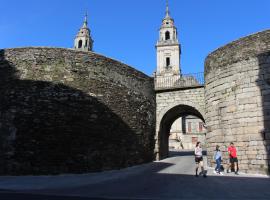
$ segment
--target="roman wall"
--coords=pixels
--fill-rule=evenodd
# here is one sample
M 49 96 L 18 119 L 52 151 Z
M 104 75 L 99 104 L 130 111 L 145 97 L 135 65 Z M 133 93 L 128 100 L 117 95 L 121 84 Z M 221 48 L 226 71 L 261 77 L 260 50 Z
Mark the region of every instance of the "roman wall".
M 46 174 L 77 173 L 93 172 L 121 168 L 152 161 L 154 157 L 155 111 L 155 96 L 153 79 L 134 69 L 122 63 L 92 52 L 87 52 L 58 48 L 20 48 L 0 50 L 0 175 Z
M 208 160 L 211 164 L 213 153 L 216 145 L 220 145 L 224 153 L 224 162 L 228 158 L 226 150 L 230 142 L 234 142 L 238 150 L 239 167 L 241 171 L 251 173 L 260 173 L 264 174 L 269 173 L 270 137 L 270 57 L 270 31 L 268 30 L 245 37 L 221 47 L 209 55 L 205 62 L 205 83 L 206 121 L 208 132 L 206 136 L 207 144 Z

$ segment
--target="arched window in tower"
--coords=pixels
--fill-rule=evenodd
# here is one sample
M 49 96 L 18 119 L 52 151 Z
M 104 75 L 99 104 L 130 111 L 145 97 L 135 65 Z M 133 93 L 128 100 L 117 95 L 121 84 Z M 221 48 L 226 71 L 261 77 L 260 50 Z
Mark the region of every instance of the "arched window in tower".
M 166 31 L 165 36 L 165 40 L 169 40 L 170 38 L 170 32 L 168 31 Z
M 85 47 L 89 46 L 88 45 L 88 40 L 86 40 L 85 43 Z
M 167 57 L 166 60 L 166 67 L 169 67 L 170 65 L 170 57 Z
M 79 40 L 78 44 L 78 48 L 82 48 L 82 40 Z

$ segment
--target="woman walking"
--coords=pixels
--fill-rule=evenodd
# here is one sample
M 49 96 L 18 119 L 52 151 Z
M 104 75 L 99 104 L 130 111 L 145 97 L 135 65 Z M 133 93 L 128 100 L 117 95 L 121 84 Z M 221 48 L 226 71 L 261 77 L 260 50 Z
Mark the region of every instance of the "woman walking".
M 223 175 L 221 172 L 221 166 L 222 154 L 219 148 L 219 145 L 216 145 L 216 150 L 214 155 L 214 159 L 216 163 L 216 165 L 214 173 L 217 173 Z
M 203 156 L 202 152 L 201 143 L 199 142 L 197 142 L 194 153 L 195 153 L 196 170 L 196 175 L 194 176 L 198 177 L 198 170 L 200 166 L 201 168 L 201 172 L 203 175 L 203 177 L 207 177 L 206 176 L 203 165 Z

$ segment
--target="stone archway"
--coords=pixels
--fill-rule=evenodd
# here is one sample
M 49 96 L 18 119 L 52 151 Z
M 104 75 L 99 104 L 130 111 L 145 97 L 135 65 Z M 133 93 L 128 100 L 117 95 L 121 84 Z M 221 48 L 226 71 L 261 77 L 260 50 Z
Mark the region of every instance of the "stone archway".
M 176 102 L 170 105 L 169 105 L 159 113 L 157 117 L 156 132 L 156 149 L 157 159 L 159 160 L 168 157 L 169 150 L 168 149 L 168 140 L 170 128 L 173 122 L 178 118 L 185 115 L 193 115 L 199 118 L 204 122 L 205 122 L 204 111 L 200 106 L 196 105 L 191 102 Z

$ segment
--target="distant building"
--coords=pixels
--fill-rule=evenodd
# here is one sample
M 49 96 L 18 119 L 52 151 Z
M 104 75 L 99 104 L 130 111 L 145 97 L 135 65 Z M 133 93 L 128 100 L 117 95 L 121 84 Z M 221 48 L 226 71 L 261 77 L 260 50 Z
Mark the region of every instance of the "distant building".
M 80 29 L 75 38 L 74 43 L 74 48 L 78 50 L 87 51 L 93 51 L 93 42 L 94 42 L 91 37 L 91 32 L 89 28 L 88 27 L 87 15 L 86 13 L 85 18 L 83 24 L 83 25 Z
M 178 40 L 178 36 L 177 29 L 174 24 L 174 19 L 170 17 L 169 7 L 167 3 L 166 9 L 166 13 L 165 17 L 162 21 L 162 24 L 159 30 L 159 38 L 156 45 L 157 57 L 157 69 L 155 75 L 155 77 L 156 85 L 160 85 L 162 86 L 167 83 L 167 78 L 174 81 L 174 82 L 178 80 L 179 79 L 181 74 L 180 61 L 181 48 Z
M 187 115 L 189 116 L 184 116 L 177 119 L 172 125 L 170 130 L 169 143 L 169 147 L 175 149 L 193 149 L 195 144 L 199 141 L 203 143 L 204 143 L 206 131 L 206 128 L 204 127 L 204 123 L 201 119 L 197 117 L 192 115 Z M 183 146 L 179 146 L 179 140 L 181 140 Z

